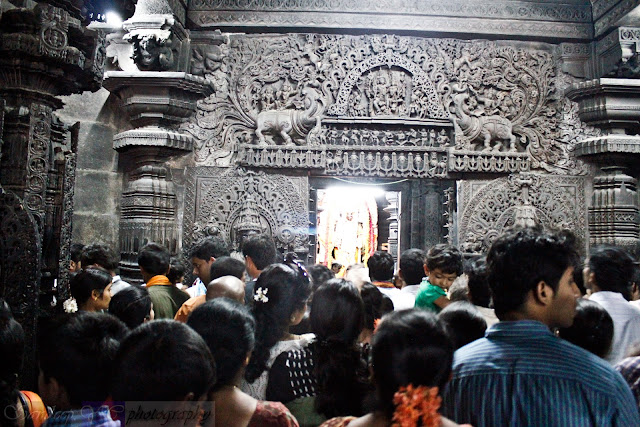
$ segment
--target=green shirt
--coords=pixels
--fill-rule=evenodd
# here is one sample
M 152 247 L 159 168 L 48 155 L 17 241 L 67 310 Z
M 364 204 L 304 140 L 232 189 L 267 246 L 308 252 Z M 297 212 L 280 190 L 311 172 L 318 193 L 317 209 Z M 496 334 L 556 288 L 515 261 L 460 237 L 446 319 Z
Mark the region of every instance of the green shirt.
M 446 293 L 445 290 L 437 286 L 433 285 L 425 278 L 421 285 L 415 301 L 415 307 L 430 310 L 436 313 L 440 312 L 441 308 L 434 304 L 437 299 L 443 296 L 446 297 Z
M 176 313 L 179 309 L 190 297 L 187 293 L 172 285 L 156 285 L 147 288 L 152 302 L 156 320 L 157 319 L 165 318 L 169 319 L 173 319 Z

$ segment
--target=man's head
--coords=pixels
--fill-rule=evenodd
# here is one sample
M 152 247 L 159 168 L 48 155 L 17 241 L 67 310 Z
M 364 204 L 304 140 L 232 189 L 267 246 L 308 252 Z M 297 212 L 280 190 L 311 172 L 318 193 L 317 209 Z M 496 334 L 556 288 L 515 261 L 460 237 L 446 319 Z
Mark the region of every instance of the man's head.
M 108 271 L 111 274 L 115 274 L 115 271 L 118 267 L 119 258 L 113 249 L 104 244 L 98 243 L 94 243 L 84 247 L 81 254 L 81 264 L 84 269 L 90 266 L 96 266 L 101 267 Z
M 513 318 L 538 320 L 552 327 L 567 327 L 572 324 L 575 313 L 576 301 L 579 291 L 575 285 L 572 274 L 574 267 L 578 262 L 579 258 L 575 245 L 575 236 L 566 232 L 546 232 L 536 228 L 519 228 L 508 232 L 498 238 L 492 245 L 487 256 L 488 280 L 492 293 L 496 315 L 502 320 Z
M 429 278 L 429 283 L 447 290 L 456 278 L 463 273 L 463 262 L 462 253 L 456 248 L 452 246 L 444 244 L 439 244 L 434 246 L 427 252 L 426 259 L 424 266 L 424 272 Z
M 214 360 L 205 342 L 195 331 L 183 323 L 163 319 L 143 324 L 132 331 L 122 343 L 114 364 L 112 395 L 114 401 L 135 401 L 166 402 L 195 401 L 200 399 L 209 391 L 216 381 Z
M 252 278 L 257 278 L 260 274 L 268 265 L 273 264 L 276 260 L 277 250 L 274 241 L 270 236 L 261 234 L 248 237 L 243 243 L 242 248 L 242 252 L 245 257 L 246 267 L 247 271 Z
M 425 253 L 419 249 L 409 249 L 401 253 L 399 264 L 399 274 L 402 278 L 407 286 L 419 284 L 424 276 Z
M 232 276 L 244 281 L 245 269 L 245 264 L 239 260 L 228 256 L 224 256 L 216 259 L 212 264 L 210 270 L 210 281 L 225 276 Z
M 148 243 L 139 250 L 138 257 L 138 264 L 146 284 L 152 277 L 159 275 L 165 275 L 168 273 L 170 266 L 170 254 L 167 248 L 156 243 Z
M 84 245 L 80 243 L 73 243 L 70 248 L 70 261 L 69 272 L 78 272 L 81 268 L 81 258 L 82 252 Z
M 39 359 L 40 373 L 38 382 L 40 394 L 46 404 L 56 406 L 56 409 L 69 409 L 80 408 L 83 402 L 103 402 L 109 395 L 109 385 L 113 375 L 113 363 L 121 341 L 128 331 L 125 325 L 115 317 L 104 313 L 80 312 L 56 318 L 44 323 L 39 329 Z
M 634 260 L 624 249 L 612 246 L 599 246 L 591 249 L 584 271 L 584 276 L 587 287 L 594 291 L 607 291 L 621 293 L 628 301 L 631 297 L 631 289 L 635 268 Z
M 216 298 L 225 297 L 235 300 L 241 303 L 244 303 L 245 293 L 245 286 L 243 281 L 236 277 L 232 276 L 222 276 L 210 282 L 207 287 L 206 300 L 211 300 Z
M 176 256 L 178 257 L 170 257 L 170 266 L 168 274 L 167 272 L 167 277 L 172 284 L 175 285 L 178 283 L 182 283 L 189 267 L 189 265 L 182 257 Z
M 200 278 L 203 283 L 208 283 L 210 280 L 210 268 L 212 264 L 217 258 L 230 255 L 229 247 L 223 238 L 219 236 L 208 236 L 201 239 L 195 243 L 189 252 L 189 257 L 191 260 L 193 267 L 193 274 Z
M 394 261 L 392 256 L 389 252 L 383 251 L 377 251 L 367 260 L 367 266 L 369 270 L 369 276 L 373 282 L 380 281 L 390 281 L 393 279 L 394 271 Z
M 488 282 L 488 274 L 486 260 L 484 256 L 471 262 L 466 269 L 466 274 L 468 278 L 468 282 L 469 300 L 475 305 L 489 308 L 491 303 L 491 293 Z

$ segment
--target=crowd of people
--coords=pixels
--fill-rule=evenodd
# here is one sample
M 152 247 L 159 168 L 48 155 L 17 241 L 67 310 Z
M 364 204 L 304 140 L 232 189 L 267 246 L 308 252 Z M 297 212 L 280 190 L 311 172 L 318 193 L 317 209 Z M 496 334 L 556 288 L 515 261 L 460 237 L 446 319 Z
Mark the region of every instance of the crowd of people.
M 37 332 L 38 390 L 21 392 L 19 376 L 24 350 L 24 332 L 5 302 L 0 305 L 0 353 L 6 357 L 0 372 L 0 426 L 35 426 L 212 425 L 223 426 L 497 426 L 510 425 L 605 426 L 640 426 L 640 267 L 624 248 L 605 246 L 592 248 L 584 259 L 571 232 L 515 227 L 496 239 L 486 254 L 467 257 L 452 245 L 438 244 L 425 251 L 414 247 L 401 253 L 397 262 L 385 250 L 372 253 L 366 264 L 343 266 L 304 265 L 293 253 L 280 254 L 270 236 L 256 235 L 246 238 L 240 252 L 232 254 L 222 237 L 208 236 L 195 243 L 187 254 L 197 278 L 191 287 L 182 283 L 189 267 L 160 244 L 148 243 L 137 254 L 144 285 L 126 283 L 117 275 L 118 257 L 106 244 L 75 245 L 72 252 L 71 300 L 65 302 L 66 314 L 42 320 Z

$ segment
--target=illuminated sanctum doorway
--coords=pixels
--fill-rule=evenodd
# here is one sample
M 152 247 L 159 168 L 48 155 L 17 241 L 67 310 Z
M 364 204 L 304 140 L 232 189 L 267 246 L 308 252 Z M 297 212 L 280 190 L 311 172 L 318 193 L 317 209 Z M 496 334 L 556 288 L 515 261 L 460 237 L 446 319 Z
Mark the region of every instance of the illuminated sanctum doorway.
M 337 181 L 335 185 L 317 190 L 316 253 L 316 262 L 329 266 L 336 262 L 345 267 L 355 263 L 366 263 L 369 257 L 377 250 L 388 250 L 397 260 L 398 252 L 398 219 L 400 215 L 401 191 L 386 191 L 383 186 L 350 184 L 343 181 Z
M 411 248 L 427 248 L 437 243 L 447 242 L 453 225 L 451 211 L 455 208 L 454 181 L 437 179 L 382 179 L 357 177 L 309 177 L 309 223 L 309 241 L 310 247 L 308 263 L 321 263 L 330 267 L 332 262 L 337 262 L 345 266 L 359 262 L 365 263 L 370 255 L 377 250 L 388 250 L 397 261 L 402 251 Z

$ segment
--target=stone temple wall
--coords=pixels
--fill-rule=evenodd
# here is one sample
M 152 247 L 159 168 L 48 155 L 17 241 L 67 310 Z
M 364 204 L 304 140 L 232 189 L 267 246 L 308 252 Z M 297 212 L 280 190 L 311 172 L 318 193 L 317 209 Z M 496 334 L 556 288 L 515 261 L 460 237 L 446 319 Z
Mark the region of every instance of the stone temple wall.
M 126 266 L 133 273 L 135 249 L 148 240 L 164 241 L 175 253 L 206 234 L 221 234 L 236 246 L 245 234 L 256 231 L 272 234 L 281 250 L 293 250 L 313 260 L 315 182 L 335 178 L 371 183 L 402 192 L 404 217 L 400 220 L 400 250 L 448 241 L 471 253 L 483 252 L 504 229 L 518 223 L 574 229 L 586 249 L 589 244 L 617 243 L 634 249 L 638 241 L 637 169 L 631 160 L 637 151 L 637 89 L 629 78 L 637 74 L 633 47 L 640 37 L 633 28 L 597 28 L 603 38 L 593 42 L 588 15 L 579 7 L 577 14 L 557 13 L 548 25 L 532 20 L 522 24 L 524 40 L 511 40 L 516 23 L 508 21 L 511 29 L 499 38 L 500 28 L 488 27 L 492 40 L 484 39 L 482 31 L 469 35 L 397 35 L 390 26 L 378 34 L 364 34 L 356 29 L 308 32 L 299 21 L 289 21 L 289 33 L 280 13 L 259 14 L 244 22 L 241 13 L 212 13 L 208 2 L 195 2 L 190 12 L 192 29 L 185 30 L 182 19 L 174 21 L 163 15 L 136 15 L 124 24 L 124 33 L 113 37 L 107 53 L 111 67 L 104 80 L 114 106 L 119 97 L 131 122 L 99 137 L 101 150 L 111 144 L 120 154 L 118 174 L 123 176 L 120 219 L 114 231 L 113 205 L 90 204 L 98 194 L 82 190 L 84 183 L 78 182 L 76 206 L 91 206 L 92 215 L 110 219 L 92 223 L 78 210 L 76 219 L 111 237 L 115 231 Z M 249 34 L 232 32 L 233 25 L 256 26 Z M 211 17 L 220 17 L 223 30 L 212 31 Z M 115 196 L 116 180 L 99 194 Z M 260 32 L 259 22 L 274 24 L 270 33 Z M 87 230 L 76 234 L 81 241 L 92 234 Z M 599 9 L 600 19 L 607 19 L 611 13 Z M 116 174 L 109 159 L 104 169 Z M 604 75 L 616 78 L 589 80 Z

